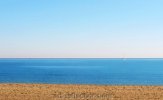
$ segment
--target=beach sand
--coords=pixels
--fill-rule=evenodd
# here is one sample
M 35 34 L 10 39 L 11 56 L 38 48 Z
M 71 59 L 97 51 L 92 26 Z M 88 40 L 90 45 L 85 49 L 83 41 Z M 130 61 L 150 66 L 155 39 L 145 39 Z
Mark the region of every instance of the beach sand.
M 45 84 L 0 84 L 0 100 L 163 100 L 163 86 L 115 86 L 87 85 L 65 85 Z

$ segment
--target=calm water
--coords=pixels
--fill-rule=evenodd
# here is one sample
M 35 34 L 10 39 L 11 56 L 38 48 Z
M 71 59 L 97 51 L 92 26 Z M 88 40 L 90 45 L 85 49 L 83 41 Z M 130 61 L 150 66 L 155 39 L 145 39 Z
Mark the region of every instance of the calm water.
M 129 85 L 163 85 L 163 59 L 109 59 L 0 59 L 0 82 L 2 83 L 6 82 L 8 83 L 12 82 L 17 83 L 53 83 L 60 84 L 58 83 L 65 84 L 109 84 L 118 85 L 122 84 Z

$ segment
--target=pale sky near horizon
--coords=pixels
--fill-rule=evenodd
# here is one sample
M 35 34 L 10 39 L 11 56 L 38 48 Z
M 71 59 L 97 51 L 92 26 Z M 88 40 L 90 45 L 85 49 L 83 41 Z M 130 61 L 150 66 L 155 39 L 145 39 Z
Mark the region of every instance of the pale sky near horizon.
M 44 57 L 53 58 L 109 58 L 163 58 L 163 0 L 1 0 L 0 3 L 0 58 L 34 58 Z

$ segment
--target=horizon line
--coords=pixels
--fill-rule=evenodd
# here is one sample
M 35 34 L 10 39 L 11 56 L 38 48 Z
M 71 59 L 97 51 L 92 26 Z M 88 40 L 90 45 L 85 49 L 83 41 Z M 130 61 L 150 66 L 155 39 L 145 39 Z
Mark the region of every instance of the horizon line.
M 96 57 L 88 57 L 90 58 L 84 57 L 86 58 L 82 57 L 81 58 L 79 57 L 64 57 L 66 58 L 62 57 L 64 58 L 57 57 L 53 57 L 55 58 L 51 57 L 47 58 L 48 57 L 39 57 L 41 58 L 37 57 L 28 58 L 26 57 L 16 57 L 8 58 L 10 57 L 6 58 L 1 58 L 0 56 L 0 59 L 163 59 L 163 57 L 157 57 L 159 58 L 153 57 L 154 58 L 150 57 L 139 57 L 141 58 L 137 57 L 133 57 L 125 58 L 118 57 L 114 58 L 115 57 L 106 57 L 108 58 L 103 57 L 105 58 L 99 57 L 100 58 Z

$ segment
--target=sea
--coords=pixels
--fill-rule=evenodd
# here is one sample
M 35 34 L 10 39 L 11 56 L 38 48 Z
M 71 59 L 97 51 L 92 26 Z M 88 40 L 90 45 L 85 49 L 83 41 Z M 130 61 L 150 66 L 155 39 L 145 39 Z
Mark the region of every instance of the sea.
M 134 58 L 123 59 L 117 58 L 65 58 L 56 58 L 52 59 L 52 58 L 48 59 L 40 58 L 41 59 L 35 58 L 28 59 L 22 58 L 16 58 L 12 59 L 6 58 L 1 58 L 0 61 L 0 83 L 31 83 L 52 84 L 85 84 L 106 85 L 163 85 L 163 59 L 159 59 Z

